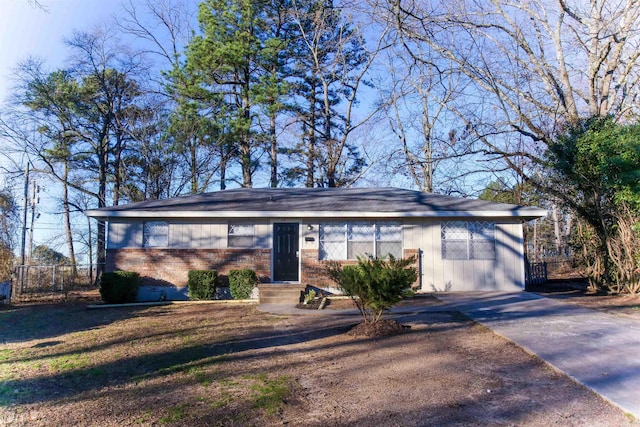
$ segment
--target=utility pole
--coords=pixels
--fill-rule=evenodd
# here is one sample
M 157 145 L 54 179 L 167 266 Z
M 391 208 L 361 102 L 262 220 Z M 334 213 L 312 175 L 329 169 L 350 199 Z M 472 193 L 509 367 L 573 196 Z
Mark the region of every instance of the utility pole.
M 29 178 L 30 166 L 29 161 L 27 161 L 25 174 L 24 195 L 23 223 L 22 226 L 22 237 L 20 269 L 19 278 L 20 288 L 20 293 L 22 293 L 24 286 L 25 277 L 26 245 L 27 216 L 28 205 L 29 201 L 29 193 L 28 195 L 29 187 Z
M 27 220 L 27 213 L 29 201 L 29 183 L 30 165 L 27 160 L 25 176 L 24 193 L 24 206 L 23 213 L 22 236 L 21 255 L 21 259 L 20 266 L 24 267 L 26 259 L 26 242 Z
M 36 206 L 39 202 L 39 190 L 40 192 L 39 186 L 37 186 L 35 179 L 32 184 L 33 184 L 31 203 L 31 217 L 29 230 L 30 230 L 29 237 L 30 235 L 29 242 L 29 260 L 32 260 L 33 250 L 34 226 L 35 220 L 40 216 L 36 214 Z

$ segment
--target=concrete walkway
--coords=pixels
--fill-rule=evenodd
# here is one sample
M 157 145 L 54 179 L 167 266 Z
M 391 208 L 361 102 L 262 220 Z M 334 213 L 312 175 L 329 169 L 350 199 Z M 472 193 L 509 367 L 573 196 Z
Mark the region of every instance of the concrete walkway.
M 573 305 L 526 292 L 510 293 L 461 292 L 457 293 L 440 293 L 435 295 L 444 305 L 425 307 L 395 307 L 391 314 L 420 313 L 455 310 L 462 313 L 538 357 L 565 374 L 594 391 L 610 402 L 640 420 L 640 322 Z M 293 314 L 313 316 L 346 316 L 355 318 L 360 315 L 357 310 L 299 310 L 290 305 L 260 304 L 259 309 L 266 312 L 289 315 Z
M 594 391 L 635 418 L 640 420 L 640 322 L 634 320 L 580 307 L 526 292 L 508 294 L 500 293 L 459 293 L 439 294 L 435 295 L 450 308 L 459 311 L 550 364 L 570 377 Z

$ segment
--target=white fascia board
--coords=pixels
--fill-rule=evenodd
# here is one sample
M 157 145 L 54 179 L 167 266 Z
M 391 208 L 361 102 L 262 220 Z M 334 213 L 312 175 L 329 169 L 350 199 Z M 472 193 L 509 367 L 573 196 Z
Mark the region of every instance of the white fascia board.
M 381 212 L 333 211 L 202 211 L 145 211 L 141 210 L 129 211 L 117 211 L 105 212 L 97 210 L 85 210 L 86 215 L 99 219 L 120 218 L 222 218 L 268 218 L 272 217 L 283 218 L 401 218 L 434 218 L 443 217 L 447 218 L 460 217 L 505 218 L 528 218 L 532 219 L 546 216 L 548 211 L 541 209 L 526 209 L 522 210 L 496 211 L 439 211 L 417 212 Z

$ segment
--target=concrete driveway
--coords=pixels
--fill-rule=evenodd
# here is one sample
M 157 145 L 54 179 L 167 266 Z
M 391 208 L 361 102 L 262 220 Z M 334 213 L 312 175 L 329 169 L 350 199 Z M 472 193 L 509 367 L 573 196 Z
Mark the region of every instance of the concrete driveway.
M 640 322 L 634 320 L 568 304 L 527 292 L 511 293 L 463 293 L 434 294 L 450 308 L 459 311 L 545 361 L 549 364 L 597 393 L 635 418 L 640 419 Z

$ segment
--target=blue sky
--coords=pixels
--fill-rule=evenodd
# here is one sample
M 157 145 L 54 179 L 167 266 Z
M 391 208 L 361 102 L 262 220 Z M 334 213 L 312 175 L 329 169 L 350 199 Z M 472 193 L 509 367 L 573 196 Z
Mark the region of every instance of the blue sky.
M 88 29 L 111 16 L 121 8 L 122 0 L 38 0 L 46 11 L 35 6 L 33 1 L 23 0 L 0 0 L 0 100 L 4 101 L 8 95 L 12 85 L 11 81 L 13 70 L 19 62 L 30 56 L 43 57 L 50 68 L 56 68 L 64 66 L 64 61 L 68 52 L 64 45 L 64 38 L 69 36 L 74 29 Z
M 46 10 L 42 10 L 27 0 L 0 0 L 0 105 L 6 101 L 13 85 L 12 80 L 15 68 L 19 62 L 31 56 L 44 58 L 48 69 L 63 68 L 69 52 L 64 43 L 64 38 L 70 36 L 73 30 L 88 30 L 106 20 L 121 9 L 122 0 L 38 0 Z M 38 210 L 42 215 L 35 223 L 34 244 L 46 243 L 59 250 L 65 251 L 61 240 L 62 233 L 61 215 L 51 214 L 58 211 L 57 203 L 48 195 L 51 186 L 42 181 L 37 181 L 42 188 Z M 0 156 L 0 164 L 8 161 Z M 20 198 L 19 205 L 24 202 Z

